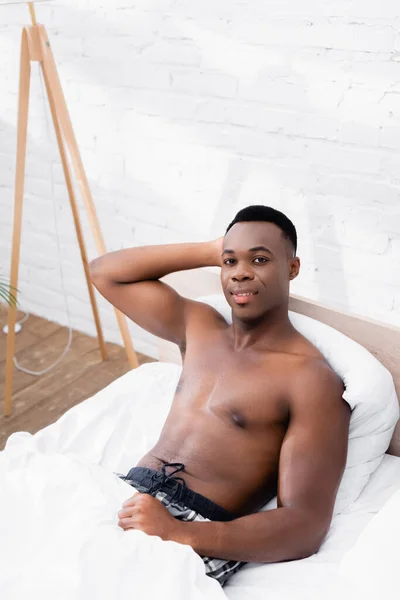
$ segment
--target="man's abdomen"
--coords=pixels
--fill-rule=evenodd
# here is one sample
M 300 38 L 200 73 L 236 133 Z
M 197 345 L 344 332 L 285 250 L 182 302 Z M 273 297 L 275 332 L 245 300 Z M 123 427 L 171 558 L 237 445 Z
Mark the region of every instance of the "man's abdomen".
M 237 426 L 231 419 L 218 417 L 204 409 L 187 409 L 183 412 L 172 409 L 165 424 L 157 444 L 137 465 L 155 469 L 161 468 L 164 463 L 179 462 L 185 465 L 184 473 L 179 473 L 190 489 L 206 497 L 237 515 L 250 513 L 260 507 L 276 493 L 276 481 L 280 449 L 284 433 L 283 428 L 272 427 L 262 432 L 255 433 Z

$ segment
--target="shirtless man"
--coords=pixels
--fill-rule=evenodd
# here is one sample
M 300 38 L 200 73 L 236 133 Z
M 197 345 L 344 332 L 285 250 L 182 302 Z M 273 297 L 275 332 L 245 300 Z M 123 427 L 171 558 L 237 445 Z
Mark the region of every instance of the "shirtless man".
M 103 296 L 144 329 L 178 345 L 182 353 L 183 369 L 169 415 L 156 445 L 125 477 L 139 492 L 126 501 L 118 515 L 120 527 L 139 529 L 151 535 L 189 545 L 203 558 L 207 573 L 223 584 L 246 561 L 265 563 L 305 558 L 318 551 L 329 529 L 336 495 L 346 463 L 350 415 L 349 407 L 342 398 L 343 384 L 318 350 L 291 325 L 288 316 L 289 285 L 299 272 L 300 262 L 296 255 L 297 235 L 293 224 L 285 215 L 266 206 L 252 206 L 240 211 L 228 228 L 224 238 L 210 242 L 139 247 L 110 253 L 96 259 L 90 264 L 92 281 Z M 233 323 L 229 326 L 216 310 L 205 304 L 184 298 L 160 280 L 165 274 L 206 266 L 220 266 L 223 292 L 232 310 Z M 277 509 L 256 512 L 276 495 Z M 166 468 L 178 467 L 168 474 Z

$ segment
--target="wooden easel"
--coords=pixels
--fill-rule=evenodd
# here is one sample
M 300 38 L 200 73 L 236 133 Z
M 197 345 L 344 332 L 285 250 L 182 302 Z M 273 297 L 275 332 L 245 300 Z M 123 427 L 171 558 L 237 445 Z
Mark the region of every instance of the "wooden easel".
M 57 71 L 55 62 L 45 27 L 37 23 L 33 3 L 28 2 L 32 25 L 22 29 L 21 46 L 16 167 L 14 213 L 10 283 L 16 291 L 18 282 L 25 169 L 29 101 L 31 62 L 39 62 L 42 70 L 70 201 L 76 231 L 91 303 L 95 322 L 101 358 L 106 360 L 106 350 L 93 286 L 90 280 L 87 255 L 82 232 L 67 154 L 68 151 L 76 178 L 81 192 L 98 253 L 103 255 L 106 250 L 88 183 Z M 10 416 L 12 408 L 12 392 L 13 360 L 15 349 L 15 337 L 16 307 L 10 306 L 8 312 L 8 329 L 6 355 L 5 397 L 4 416 Z M 138 362 L 129 333 L 125 317 L 122 313 L 115 309 L 117 319 L 131 368 L 138 367 Z

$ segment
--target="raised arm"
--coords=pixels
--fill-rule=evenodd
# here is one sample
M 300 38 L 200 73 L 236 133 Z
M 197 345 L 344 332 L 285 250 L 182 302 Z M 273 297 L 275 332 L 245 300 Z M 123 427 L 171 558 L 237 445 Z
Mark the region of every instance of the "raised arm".
M 221 240 L 211 242 L 149 246 L 126 249 L 106 254 L 90 262 L 90 273 L 93 284 L 106 299 L 140 326 L 151 333 L 180 345 L 184 343 L 187 319 L 191 311 L 195 309 L 196 303 L 184 298 L 169 286 L 158 280 L 169 273 L 201 267 L 220 265 Z
M 350 409 L 342 398 L 343 388 L 341 381 L 326 365 L 322 364 L 320 369 L 306 369 L 292 381 L 294 386 L 290 414 L 290 422 L 281 450 L 279 473 L 278 508 L 239 518 L 230 522 L 182 523 L 175 541 L 189 544 L 201 555 L 240 561 L 263 562 L 276 562 L 304 558 L 317 552 L 329 529 L 337 491 L 344 471 L 347 455 Z

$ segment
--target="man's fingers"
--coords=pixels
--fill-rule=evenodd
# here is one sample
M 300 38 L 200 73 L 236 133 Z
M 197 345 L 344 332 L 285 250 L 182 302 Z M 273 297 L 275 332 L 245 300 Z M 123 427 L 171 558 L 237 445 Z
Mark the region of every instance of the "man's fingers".
M 133 523 L 131 518 L 123 518 L 118 521 L 118 526 L 125 530 L 128 529 L 134 529 Z
M 140 519 L 140 516 L 146 513 L 146 507 L 149 507 L 154 500 L 149 494 L 137 493 L 135 495 L 128 499 L 123 504 L 123 508 L 120 509 L 117 514 L 119 520 L 118 525 L 124 529 L 135 529 L 134 522 L 139 523 Z
M 134 505 L 136 500 L 139 495 L 139 493 L 137 492 L 131 497 L 125 501 L 124 502 L 122 506 L 125 507 L 129 506 L 133 506 Z
M 141 512 L 143 504 L 149 497 L 148 495 L 139 493 L 137 493 L 123 503 L 123 507 L 118 513 L 119 518 L 131 517 L 135 511 Z
M 123 518 L 131 517 L 133 512 L 133 507 L 122 508 L 118 513 L 118 516 L 120 519 Z

